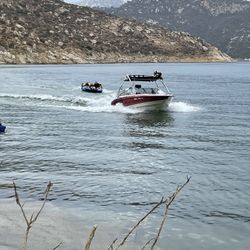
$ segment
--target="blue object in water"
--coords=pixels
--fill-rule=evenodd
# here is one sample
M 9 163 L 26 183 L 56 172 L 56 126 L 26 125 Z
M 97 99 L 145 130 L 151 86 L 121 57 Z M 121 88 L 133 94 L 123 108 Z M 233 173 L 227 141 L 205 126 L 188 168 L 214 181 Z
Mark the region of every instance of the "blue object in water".
M 0 133 L 4 133 L 5 132 L 6 126 L 5 126 L 0 123 Z

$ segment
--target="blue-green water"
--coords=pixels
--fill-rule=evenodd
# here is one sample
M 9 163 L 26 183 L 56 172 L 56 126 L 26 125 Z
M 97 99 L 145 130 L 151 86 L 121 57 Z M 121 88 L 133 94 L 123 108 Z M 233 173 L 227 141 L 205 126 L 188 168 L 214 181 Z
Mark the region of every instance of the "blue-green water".
M 126 64 L 51 66 L 0 66 L 0 119 L 7 127 L 6 133 L 0 135 L 0 201 L 14 196 L 12 188 L 5 185 L 15 180 L 20 188 L 20 196 L 37 200 L 49 179 L 55 184 L 49 201 L 59 207 L 102 213 L 105 220 L 111 223 L 126 218 L 138 218 L 148 211 L 156 201 L 160 200 L 162 195 L 169 194 L 180 184 L 186 181 L 186 175 L 192 176 L 191 182 L 183 191 L 169 212 L 169 221 L 158 244 L 159 249 L 217 249 L 244 250 L 249 248 L 250 242 L 250 153 L 250 63 L 241 63 L 224 64 Z M 156 70 L 161 71 L 166 78 L 168 86 L 175 97 L 168 109 L 159 112 L 148 112 L 110 105 L 125 74 L 130 73 L 150 74 Z M 104 93 L 98 95 L 80 92 L 81 81 L 98 81 L 104 84 Z M 141 234 L 141 238 L 155 231 L 154 219 L 160 218 L 161 212 L 156 212 L 153 216 L 153 220 Z

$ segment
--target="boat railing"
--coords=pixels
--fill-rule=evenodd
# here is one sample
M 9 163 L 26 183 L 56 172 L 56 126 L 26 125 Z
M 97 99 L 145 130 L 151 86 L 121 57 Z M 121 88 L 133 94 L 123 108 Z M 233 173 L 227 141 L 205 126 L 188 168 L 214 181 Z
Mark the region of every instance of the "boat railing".
M 157 71 L 155 71 L 153 75 L 126 75 L 126 79 L 125 77 L 124 81 L 145 81 L 152 82 L 157 80 L 161 80 L 163 79 L 162 77 L 162 73 Z
M 161 90 L 165 89 L 165 93 L 166 92 L 170 94 L 171 93 L 166 85 L 163 80 L 162 75 L 160 72 L 155 72 L 155 76 L 135 75 L 126 75 L 124 82 L 123 82 L 118 90 L 117 96 L 133 94 L 155 94 L 159 93 L 159 90 Z M 146 87 L 141 88 L 141 86 L 140 82 L 147 82 L 145 81 L 150 82 L 152 83 L 153 81 L 156 86 L 156 88 L 152 87 Z M 131 87 L 127 88 L 123 88 L 124 84 L 129 81 Z
M 161 83 L 167 91 L 167 93 L 171 93 L 167 86 L 164 82 L 165 81 L 161 80 Z

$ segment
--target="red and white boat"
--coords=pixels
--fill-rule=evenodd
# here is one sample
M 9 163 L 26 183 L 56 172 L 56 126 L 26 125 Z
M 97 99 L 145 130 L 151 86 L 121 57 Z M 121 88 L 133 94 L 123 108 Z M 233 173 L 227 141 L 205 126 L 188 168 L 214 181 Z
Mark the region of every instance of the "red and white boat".
M 156 109 L 160 109 L 168 106 L 173 96 L 168 89 L 162 78 L 162 73 L 155 71 L 153 76 L 143 75 L 127 75 L 125 78 L 118 91 L 117 96 L 111 103 L 111 105 L 121 104 L 125 106 L 139 107 Z

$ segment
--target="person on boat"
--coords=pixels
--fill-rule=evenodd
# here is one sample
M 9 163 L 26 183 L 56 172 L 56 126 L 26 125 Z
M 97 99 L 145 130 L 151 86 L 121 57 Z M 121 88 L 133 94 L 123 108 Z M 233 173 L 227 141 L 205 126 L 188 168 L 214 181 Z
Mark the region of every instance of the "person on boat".
M 93 83 L 90 83 L 89 86 L 90 89 L 94 89 L 95 87 Z
M 81 86 L 84 87 L 88 87 L 89 85 L 88 81 L 87 83 L 82 83 Z
M 154 74 L 154 76 L 158 78 L 159 80 L 162 76 L 162 73 L 157 71 L 155 71 Z
M 141 85 L 140 84 L 136 84 L 135 86 L 136 94 L 141 94 Z
M 97 82 L 95 82 L 94 85 L 94 87 L 98 89 L 99 88 L 101 88 L 101 84 Z

